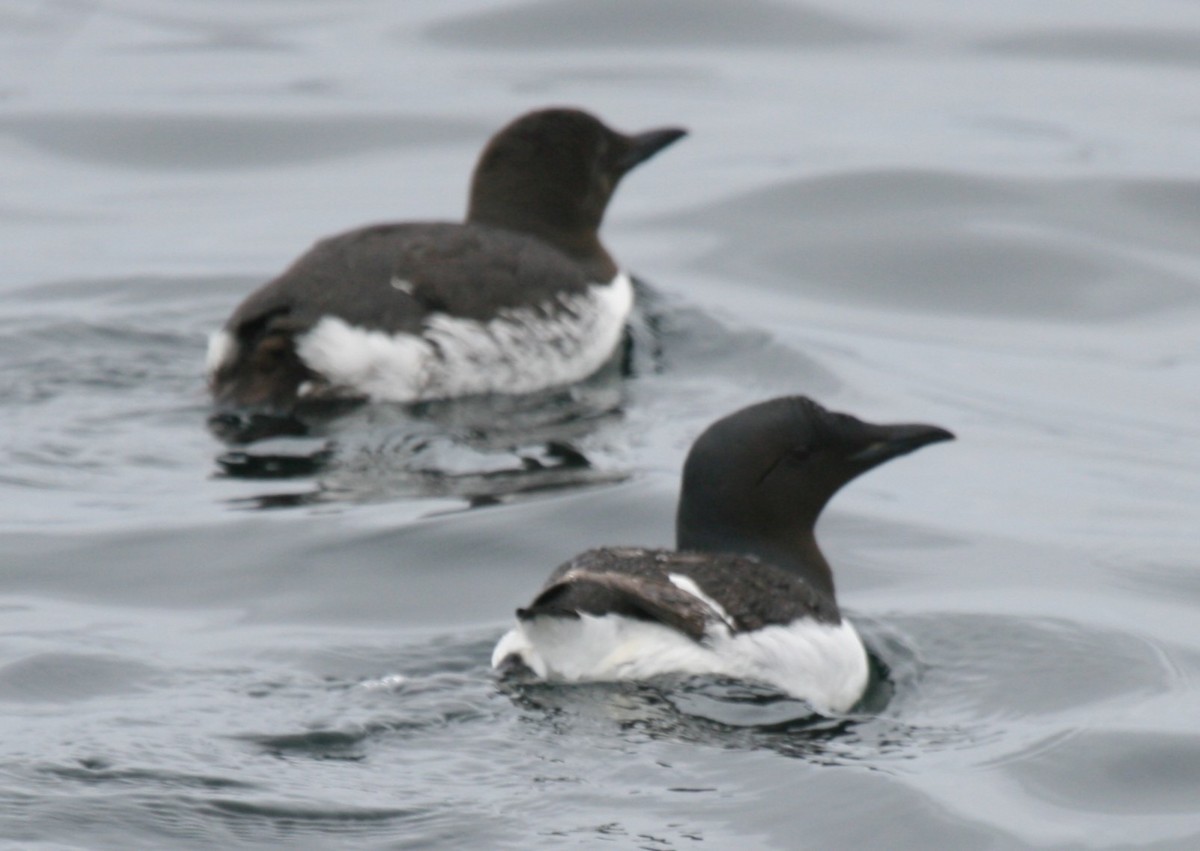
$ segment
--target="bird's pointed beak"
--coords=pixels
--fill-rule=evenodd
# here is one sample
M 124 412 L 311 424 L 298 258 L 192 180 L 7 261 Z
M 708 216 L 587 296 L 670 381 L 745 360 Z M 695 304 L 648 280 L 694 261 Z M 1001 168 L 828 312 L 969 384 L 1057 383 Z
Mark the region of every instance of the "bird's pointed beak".
M 873 434 L 865 446 L 850 456 L 849 460 L 866 469 L 933 443 L 956 439 L 952 432 L 940 427 L 926 424 L 896 424 L 876 426 L 872 429 Z
M 680 128 L 661 128 L 626 137 L 629 144 L 628 148 L 622 155 L 618 163 L 623 174 L 634 167 L 652 157 L 660 151 L 687 135 L 687 130 Z

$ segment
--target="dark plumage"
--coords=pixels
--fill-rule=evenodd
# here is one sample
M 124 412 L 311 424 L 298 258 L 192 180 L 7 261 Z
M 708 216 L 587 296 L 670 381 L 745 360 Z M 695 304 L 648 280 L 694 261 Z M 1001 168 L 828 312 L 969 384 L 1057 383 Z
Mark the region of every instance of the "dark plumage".
M 827 601 L 799 576 L 750 556 L 722 553 L 685 552 L 631 548 L 605 548 L 586 551 L 554 570 L 544 589 L 528 607 L 517 610 L 518 619 L 525 620 L 544 615 L 563 616 L 617 614 L 665 623 L 699 642 L 712 622 L 723 621 L 734 633 L 755 630 L 771 624 L 786 624 L 801 617 L 831 620 Z M 712 608 L 666 579 L 669 574 L 690 576 L 711 597 L 721 602 L 725 617 L 718 617 Z
M 579 309 L 575 298 L 613 280 L 619 269 L 599 240 L 598 231 L 607 205 L 621 178 L 632 168 L 685 134 L 674 127 L 633 135 L 618 133 L 583 111 L 550 108 L 521 116 L 496 134 L 483 151 L 474 172 L 465 223 L 407 223 L 370 226 L 322 240 L 275 279 L 250 295 L 234 312 L 210 348 L 210 384 L 215 399 L 223 405 L 288 410 L 301 395 L 350 397 L 380 395 L 330 380 L 324 364 L 305 352 L 302 339 L 324 318 L 334 317 L 356 329 L 422 337 L 439 317 L 485 322 L 515 309 L 520 317 L 553 318 L 564 310 Z M 397 389 L 394 399 L 438 398 L 454 381 L 429 381 L 427 397 L 419 390 Z M 439 343 L 434 339 L 426 360 L 437 361 Z

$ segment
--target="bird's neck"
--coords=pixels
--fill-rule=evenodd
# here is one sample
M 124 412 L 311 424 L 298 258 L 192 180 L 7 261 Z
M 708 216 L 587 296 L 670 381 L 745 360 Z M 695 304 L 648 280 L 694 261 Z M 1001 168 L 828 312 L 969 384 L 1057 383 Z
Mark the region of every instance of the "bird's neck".
M 816 590 L 825 596 L 836 605 L 835 589 L 831 567 L 819 547 L 814 534 L 810 531 L 791 542 L 786 556 L 782 555 L 774 559 L 781 566 L 799 574 Z
M 617 266 L 599 239 L 598 226 L 563 224 L 570 220 L 566 217 L 547 217 L 540 210 L 526 208 L 506 200 L 502 203 L 490 201 L 486 196 L 473 196 L 468 209 L 466 223 L 485 225 L 532 236 L 558 249 L 574 260 L 584 265 L 590 278 L 597 282 L 607 282 L 617 275 Z
M 753 556 L 795 574 L 828 601 L 832 613 L 837 613 L 836 595 L 831 567 L 819 547 L 811 529 L 799 531 L 793 530 L 778 536 L 757 536 L 753 538 L 724 534 L 718 529 L 703 528 L 687 531 L 680 528 L 677 535 L 677 547 L 681 550 L 730 553 Z
M 606 283 L 616 276 L 618 269 L 614 261 L 600 241 L 597 230 L 580 230 L 556 228 L 550 225 L 545 225 L 536 228 L 532 227 L 523 230 L 559 249 L 586 268 L 589 280 L 599 283 Z

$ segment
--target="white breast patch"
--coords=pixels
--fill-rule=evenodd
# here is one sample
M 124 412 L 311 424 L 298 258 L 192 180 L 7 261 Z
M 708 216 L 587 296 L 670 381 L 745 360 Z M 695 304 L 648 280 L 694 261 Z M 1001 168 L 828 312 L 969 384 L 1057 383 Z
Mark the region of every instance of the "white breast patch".
M 621 272 L 609 283 L 591 285 L 584 294 L 560 297 L 556 301 L 538 308 L 508 308 L 487 323 L 434 314 L 420 335 L 364 330 L 333 316 L 325 316 L 308 332 L 297 337 L 298 356 L 333 387 L 381 401 L 405 402 L 490 393 L 520 394 L 578 381 L 598 370 L 616 350 L 633 302 L 633 286 L 628 276 Z
M 846 712 L 861 698 L 868 681 L 868 659 L 860 637 L 847 619 L 835 626 L 806 619 L 733 635 L 724 624 L 716 623 L 700 643 L 663 624 L 611 614 L 600 616 L 581 614 L 576 618 L 543 616 L 520 622 L 498 642 L 491 661 L 494 667 L 513 654 L 542 679 L 562 682 L 640 680 L 666 674 L 706 674 L 767 683 L 794 697 L 806 700 L 819 712 Z

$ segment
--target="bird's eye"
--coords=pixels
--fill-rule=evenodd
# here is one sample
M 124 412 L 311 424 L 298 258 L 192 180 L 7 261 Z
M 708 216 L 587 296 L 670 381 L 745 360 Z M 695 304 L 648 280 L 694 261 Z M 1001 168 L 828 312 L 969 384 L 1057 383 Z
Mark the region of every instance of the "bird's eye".
M 794 463 L 800 463 L 806 461 L 812 453 L 811 447 L 805 445 L 794 447 L 787 454 L 788 460 Z

